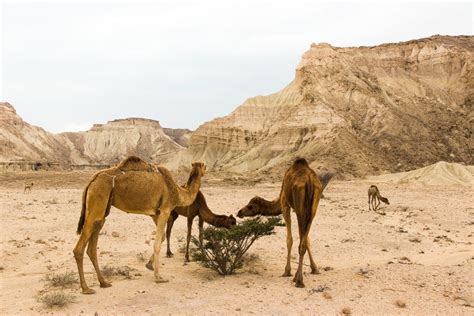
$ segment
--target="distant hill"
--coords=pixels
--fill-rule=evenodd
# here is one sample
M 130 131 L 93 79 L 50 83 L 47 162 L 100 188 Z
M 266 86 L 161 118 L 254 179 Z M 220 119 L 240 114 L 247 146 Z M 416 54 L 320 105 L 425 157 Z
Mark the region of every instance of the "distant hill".
M 191 160 L 204 160 L 215 169 L 243 172 L 252 171 L 264 172 L 277 171 L 279 175 L 297 155 L 306 157 L 315 168 L 332 168 L 344 174 L 360 175 L 407 170 L 433 163 L 441 160 L 474 164 L 473 146 L 474 100 L 474 36 L 434 36 L 429 38 L 369 47 L 334 47 L 325 43 L 315 44 L 305 53 L 296 69 L 295 79 L 285 88 L 274 94 L 250 98 L 229 115 L 201 125 L 191 136 L 188 150 L 182 152 L 180 164 L 184 164 Z

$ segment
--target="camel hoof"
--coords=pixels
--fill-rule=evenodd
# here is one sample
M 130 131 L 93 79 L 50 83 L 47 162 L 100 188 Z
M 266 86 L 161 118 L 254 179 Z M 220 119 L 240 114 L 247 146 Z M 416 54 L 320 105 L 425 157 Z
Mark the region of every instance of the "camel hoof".
M 161 277 L 160 277 L 154 281 L 157 283 L 165 283 L 169 282 L 169 280 Z
M 295 287 L 300 288 L 304 288 L 305 286 L 306 285 L 302 282 L 304 281 L 296 281 Z
M 153 263 L 149 262 L 146 264 L 146 268 L 152 271 L 154 270 Z
M 174 255 L 174 254 L 170 252 L 166 254 L 167 259 L 168 258 L 172 258 Z
M 107 288 L 112 286 L 112 284 L 107 282 L 102 282 L 104 283 L 100 283 L 100 287 L 103 288 Z
M 283 277 L 291 277 L 292 276 L 291 272 L 285 272 L 280 276 Z
M 82 294 L 90 295 L 91 294 L 95 294 L 96 292 L 96 291 L 89 288 L 85 289 L 82 289 Z
M 320 274 L 320 271 L 317 269 L 312 269 L 311 272 L 311 274 Z

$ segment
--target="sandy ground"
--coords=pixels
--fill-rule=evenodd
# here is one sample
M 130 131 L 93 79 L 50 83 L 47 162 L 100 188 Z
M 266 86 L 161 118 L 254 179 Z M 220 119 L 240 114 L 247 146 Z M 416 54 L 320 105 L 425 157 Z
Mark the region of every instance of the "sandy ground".
M 152 252 L 153 222 L 145 216 L 129 215 L 113 208 L 99 239 L 99 265 L 127 266 L 133 269 L 130 277 L 111 276 L 112 288 L 100 289 L 90 259 L 85 257 L 86 280 L 98 292 L 92 296 L 81 295 L 78 283 L 63 291 L 75 295 L 75 302 L 61 308 L 49 309 L 37 301 L 38 294 L 56 291 L 44 279 L 49 272 L 77 271 L 72 251 L 77 239 L 75 231 L 80 211 L 81 193 L 90 173 L 41 173 L 0 174 L 1 249 L 0 258 L 1 296 L 1 314 L 35 314 L 42 313 L 81 314 L 212 314 L 340 314 L 345 307 L 353 314 L 473 315 L 474 311 L 473 283 L 474 243 L 474 196 L 471 188 L 445 187 L 426 187 L 415 185 L 394 185 L 378 183 L 381 193 L 390 199 L 391 205 L 383 208 L 386 216 L 367 211 L 367 181 L 335 181 L 330 184 L 321 203 L 311 233 L 312 246 L 321 274 L 311 276 L 307 256 L 305 263 L 305 289 L 296 289 L 289 278 L 280 277 L 284 269 L 286 248 L 284 227 L 276 227 L 276 234 L 258 240 L 249 251 L 255 257 L 236 275 L 222 277 L 194 262 L 183 266 L 183 254 L 180 250 L 185 234 L 185 219 L 180 217 L 175 224 L 172 239 L 173 258 L 166 258 L 162 250 L 162 274 L 171 280 L 165 284 L 155 284 L 152 272 L 146 269 L 140 255 L 148 257 Z M 216 183 L 202 185 L 211 209 L 218 213 L 234 213 L 257 193 L 268 198 L 276 197 L 280 184 L 248 186 L 221 186 Z M 23 194 L 23 182 L 32 178 L 36 184 L 31 194 Z M 293 219 L 295 242 L 293 249 L 293 273 L 297 265 L 297 248 L 296 225 Z M 403 309 L 394 304 L 398 300 L 407 304 Z

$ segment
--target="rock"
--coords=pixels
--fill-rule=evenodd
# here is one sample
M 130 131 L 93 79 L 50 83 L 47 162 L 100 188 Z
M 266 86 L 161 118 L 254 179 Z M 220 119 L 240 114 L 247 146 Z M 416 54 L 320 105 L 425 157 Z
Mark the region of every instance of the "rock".
M 180 154 L 181 158 L 175 165 L 187 165 L 193 160 L 204 161 L 215 170 L 227 170 L 236 172 L 283 173 L 292 159 L 300 155 L 310 160 L 312 167 L 323 169 L 331 167 L 345 174 L 359 176 L 384 170 L 392 172 L 406 170 L 442 160 L 453 161 L 450 152 L 459 160 L 472 165 L 474 160 L 469 151 L 469 139 L 471 135 L 468 115 L 474 89 L 473 77 L 474 41 L 473 36 L 434 36 L 429 38 L 370 47 L 339 48 L 324 44 L 313 45 L 303 56 L 297 68 L 294 80 L 277 93 L 250 98 L 227 116 L 215 119 L 200 126 L 191 136 L 188 149 Z

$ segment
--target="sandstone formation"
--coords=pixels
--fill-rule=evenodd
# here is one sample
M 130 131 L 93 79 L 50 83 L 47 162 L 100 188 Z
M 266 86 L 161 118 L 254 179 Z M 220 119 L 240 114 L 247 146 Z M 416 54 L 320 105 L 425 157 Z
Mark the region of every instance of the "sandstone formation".
M 158 121 L 148 119 L 132 118 L 115 120 L 104 124 L 96 124 L 89 130 L 85 132 L 52 134 L 43 129 L 24 122 L 17 114 L 13 106 L 3 101 L 0 105 L 0 162 L 7 166 L 11 164 L 10 169 L 15 167 L 15 162 L 22 168 L 30 168 L 37 163 L 49 163 L 54 166 L 73 165 L 106 164 L 113 164 L 130 155 L 137 155 L 154 162 L 160 162 L 184 148 L 164 132 Z M 186 131 L 177 132 L 175 137 L 184 142 L 186 138 Z
M 165 133 L 161 127 L 158 121 L 149 119 L 135 118 L 113 120 L 105 124 L 96 124 L 89 130 L 85 132 L 69 133 L 61 133 L 58 136 L 69 149 L 71 153 L 71 159 L 75 162 L 115 163 L 130 155 L 137 155 L 149 161 L 160 162 L 168 155 L 173 154 L 183 148 Z
M 33 126 L 25 122 L 17 115 L 16 111 L 12 105 L 6 102 L 0 102 L 0 162 L 23 161 L 38 161 L 61 162 L 69 162 L 69 152 L 59 140 L 52 134 L 39 127 Z
M 174 140 L 176 142 L 182 146 L 187 148 L 192 131 L 188 129 L 183 129 L 167 128 L 163 128 L 164 133 Z
M 340 48 L 323 43 L 314 45 L 305 53 L 296 69 L 295 79 L 286 87 L 275 94 L 250 98 L 229 115 L 201 125 L 191 136 L 188 150 L 181 155 L 181 165 L 191 160 L 204 160 L 214 169 L 244 172 L 251 171 L 283 170 L 294 157 L 303 156 L 309 159 L 315 168 L 332 168 L 342 173 L 356 175 L 407 170 L 444 160 L 474 164 L 472 132 L 474 120 L 473 108 L 474 98 L 474 36 L 434 36 L 429 38 L 372 47 Z
M 400 173 L 388 174 L 372 177 L 371 180 L 386 182 L 389 181 L 399 184 L 414 183 L 425 185 L 434 185 L 447 186 L 452 185 L 461 186 L 474 187 L 474 166 L 467 166 L 457 163 L 449 163 L 442 161 L 422 168 Z

